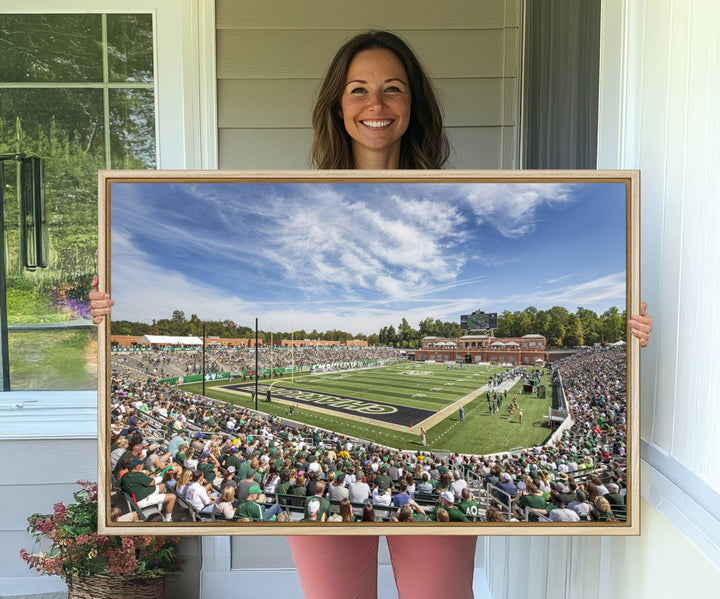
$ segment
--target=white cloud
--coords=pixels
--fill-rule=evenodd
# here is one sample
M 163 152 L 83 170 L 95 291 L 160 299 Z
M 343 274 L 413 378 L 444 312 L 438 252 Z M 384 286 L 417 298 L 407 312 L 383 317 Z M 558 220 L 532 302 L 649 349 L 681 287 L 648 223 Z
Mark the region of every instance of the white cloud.
M 573 201 L 570 185 L 561 184 L 539 183 L 510 184 L 506 183 L 470 184 L 461 188 L 461 192 L 476 216 L 478 224 L 488 224 L 494 227 L 505 237 L 515 238 L 524 236 L 535 230 L 538 210 L 542 205 L 562 205 Z
M 626 293 L 626 283 L 625 272 L 623 271 L 603 276 L 589 281 L 554 289 L 546 289 L 526 294 L 516 294 L 498 301 L 498 304 L 518 306 L 522 308 L 532 305 L 542 309 L 543 305 L 549 307 L 555 305 L 565 306 L 572 311 L 576 307 L 581 306 L 596 310 L 603 306 L 608 307 L 612 305 L 620 307 L 624 305 Z
M 576 273 L 571 273 L 569 274 L 560 276 L 556 278 L 547 279 L 546 284 L 553 284 L 567 279 L 573 276 Z
M 114 229 L 112 233 L 113 251 L 111 273 L 111 293 L 115 303 L 112 314 L 113 319 L 147 322 L 153 318 L 169 318 L 174 310 L 183 310 L 188 318 L 193 313 L 202 319 L 221 319 L 230 318 L 244 321 L 251 315 L 256 314 L 260 307 L 244 301 L 223 289 L 189 278 L 181 273 L 170 271 L 153 261 L 152 257 L 137 249 L 125 232 Z
M 340 193 L 325 190 L 311 195 L 311 188 L 300 201 L 281 201 L 283 226 L 274 237 L 267 236 L 267 240 L 260 252 L 264 260 L 280 263 L 288 276 L 297 284 L 301 283 L 309 289 L 325 289 L 329 286 L 338 286 L 345 289 L 358 288 L 395 297 L 429 286 L 434 282 L 453 280 L 464 266 L 464 258 L 452 249 L 462 232 L 457 227 L 464 221 L 458 210 L 448 205 L 436 206 L 423 200 L 412 200 L 406 205 L 397 194 L 383 203 L 358 200 L 351 202 Z

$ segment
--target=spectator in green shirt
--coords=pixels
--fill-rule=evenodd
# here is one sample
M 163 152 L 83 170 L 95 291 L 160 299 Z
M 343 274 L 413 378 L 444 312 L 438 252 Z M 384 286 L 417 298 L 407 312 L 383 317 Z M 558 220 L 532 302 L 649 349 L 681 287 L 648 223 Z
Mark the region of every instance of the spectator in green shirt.
M 265 505 L 265 496 L 261 494 L 261 489 L 257 484 L 250 487 L 247 500 L 240 504 L 236 511 L 237 518 L 248 518 L 254 521 L 267 521 L 274 520 L 277 515 L 283 511 L 281 506 L 274 504 L 267 509 Z

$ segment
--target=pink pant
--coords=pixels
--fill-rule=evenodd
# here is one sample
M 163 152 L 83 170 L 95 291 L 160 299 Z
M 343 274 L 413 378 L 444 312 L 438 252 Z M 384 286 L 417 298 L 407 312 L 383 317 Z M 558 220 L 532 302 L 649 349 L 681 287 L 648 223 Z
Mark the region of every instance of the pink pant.
M 305 599 L 375 599 L 377 595 L 377 566 L 378 536 L 289 536 L 288 540 Z M 399 599 L 432 599 L 440 597 L 451 597 L 455 599 L 473 599 L 472 587 L 474 568 L 474 559 L 477 536 L 434 536 L 391 536 L 387 538 Z

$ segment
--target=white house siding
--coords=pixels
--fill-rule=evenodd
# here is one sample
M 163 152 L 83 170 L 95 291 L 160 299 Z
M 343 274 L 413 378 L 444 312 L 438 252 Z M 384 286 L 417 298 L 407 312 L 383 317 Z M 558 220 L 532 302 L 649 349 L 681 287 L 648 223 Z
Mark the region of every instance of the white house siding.
M 97 417 L 95 392 L 56 393 L 53 401 L 44 400 L 32 392 L 17 392 L 9 394 L 0 394 L 0 511 L 0 597 L 33 594 L 43 592 L 64 592 L 65 586 L 58 577 L 41 577 L 29 569 L 19 556 L 20 548 L 32 549 L 33 538 L 26 533 L 27 517 L 33 513 L 52 513 L 54 503 L 73 501 L 72 493 L 80 488 L 75 484 L 77 480 L 95 481 L 97 477 Z
M 320 82 L 336 49 L 356 33 L 370 29 L 392 29 L 408 41 L 433 77 L 444 109 L 448 136 L 452 147 L 450 168 L 515 168 L 517 164 L 518 83 L 520 72 L 520 0 L 498 0 L 434 2 L 430 0 L 407 0 L 392 2 L 373 0 L 365 2 L 314 0 L 273 2 L 222 0 L 216 1 L 219 167 L 225 169 L 309 169 L 309 153 L 312 135 L 310 115 Z
M 716 300 L 720 293 L 720 246 L 715 226 L 720 220 L 718 157 L 720 153 L 720 114 L 716 103 L 720 93 L 720 4 L 714 0 L 605 0 L 602 14 L 598 167 L 642 169 L 642 296 L 655 320 L 650 346 L 642 352 L 642 403 L 641 536 L 632 538 L 523 539 L 490 539 L 487 544 L 487 574 L 494 599 L 557 598 L 618 599 L 716 595 L 720 582 L 720 455 L 717 451 L 720 411 L 714 387 L 720 373 L 718 358 L 720 330 Z

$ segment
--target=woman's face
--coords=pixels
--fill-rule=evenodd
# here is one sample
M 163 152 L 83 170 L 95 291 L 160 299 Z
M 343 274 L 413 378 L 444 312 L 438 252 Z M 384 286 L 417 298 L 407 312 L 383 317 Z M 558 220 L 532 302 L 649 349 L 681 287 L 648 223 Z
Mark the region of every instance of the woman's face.
M 411 95 L 408 78 L 402 63 L 391 51 L 383 49 L 359 51 L 350 64 L 346 78 L 346 83 L 341 99 L 341 113 L 346 131 L 352 139 L 353 154 L 356 164 L 362 163 L 365 159 L 382 160 L 396 163 L 387 165 L 383 168 L 397 168 L 399 162 L 401 139 L 409 124 L 411 105 Z

